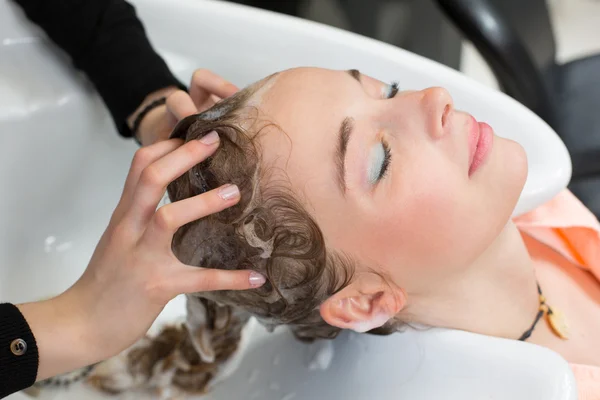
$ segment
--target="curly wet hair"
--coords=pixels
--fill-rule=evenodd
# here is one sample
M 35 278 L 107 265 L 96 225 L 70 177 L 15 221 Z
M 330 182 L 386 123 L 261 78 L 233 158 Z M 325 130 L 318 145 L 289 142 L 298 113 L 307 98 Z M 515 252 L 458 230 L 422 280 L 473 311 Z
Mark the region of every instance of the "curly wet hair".
M 181 227 L 174 236 L 172 249 L 181 262 L 194 266 L 229 270 L 250 269 L 265 275 L 268 282 L 260 288 L 246 291 L 223 291 L 195 294 L 207 299 L 242 309 L 253 315 L 268 328 L 287 324 L 298 339 L 306 341 L 322 338 L 335 338 L 341 329 L 328 324 L 321 318 L 319 307 L 325 300 L 346 286 L 352 279 L 356 264 L 349 256 L 327 248 L 322 232 L 316 222 L 291 190 L 285 179 L 274 179 L 268 168 L 261 164 L 261 150 L 257 139 L 266 127 L 279 128 L 261 119 L 259 111 L 250 100 L 257 90 L 257 86 L 250 86 L 202 113 L 187 117 L 177 125 L 172 135 L 185 141 L 196 140 L 215 130 L 220 136 L 220 146 L 211 157 L 196 166 L 168 186 L 169 199 L 174 202 L 194 196 L 228 183 L 236 184 L 240 188 L 241 200 L 237 205 Z M 380 329 L 371 333 L 391 333 L 390 329 Z

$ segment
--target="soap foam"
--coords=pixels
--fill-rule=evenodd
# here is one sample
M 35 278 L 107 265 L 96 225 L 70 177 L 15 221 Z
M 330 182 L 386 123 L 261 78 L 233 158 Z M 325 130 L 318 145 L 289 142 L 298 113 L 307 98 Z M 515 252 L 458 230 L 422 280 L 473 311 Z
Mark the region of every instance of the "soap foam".
M 388 320 L 392 318 L 391 316 L 384 313 L 380 313 L 375 315 L 369 320 L 357 322 L 352 323 L 348 328 L 356 332 L 360 333 L 364 333 L 370 330 L 383 326 Z
M 311 370 L 327 370 L 330 366 L 334 356 L 334 351 L 333 344 L 331 340 L 322 340 L 315 343 L 314 346 L 316 346 L 316 351 L 308 367 L 310 371 Z

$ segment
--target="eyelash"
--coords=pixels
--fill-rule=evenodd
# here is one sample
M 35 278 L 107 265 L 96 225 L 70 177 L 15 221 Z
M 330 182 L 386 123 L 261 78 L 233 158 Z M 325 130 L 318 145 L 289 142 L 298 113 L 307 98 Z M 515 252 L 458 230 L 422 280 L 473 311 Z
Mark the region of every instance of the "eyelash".
M 385 89 L 387 89 L 385 94 L 384 97 L 386 99 L 390 99 L 396 96 L 399 91 L 399 83 L 397 82 L 393 82 Z
M 391 151 L 390 147 L 386 141 L 382 141 L 382 145 L 384 150 L 384 158 L 380 172 L 377 181 L 381 181 L 387 174 L 391 160 Z M 392 82 L 389 86 L 386 95 L 386 99 L 390 99 L 396 96 L 399 91 L 399 82 Z
M 382 180 L 387 174 L 391 160 L 391 150 L 387 142 L 383 141 L 382 140 L 382 144 L 384 151 L 384 158 L 379 175 L 377 179 L 378 182 Z

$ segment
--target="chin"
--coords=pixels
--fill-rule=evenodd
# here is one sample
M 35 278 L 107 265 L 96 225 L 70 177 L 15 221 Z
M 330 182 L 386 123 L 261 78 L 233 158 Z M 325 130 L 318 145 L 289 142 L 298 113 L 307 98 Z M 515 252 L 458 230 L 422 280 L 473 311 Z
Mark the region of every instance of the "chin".
M 519 195 L 522 190 L 524 186 L 527 179 L 528 173 L 528 164 L 527 155 L 523 146 L 518 143 L 514 141 L 509 141 L 510 153 L 511 159 L 513 164 L 513 168 L 515 176 L 515 180 L 519 183 Z
M 497 210 L 498 222 L 504 219 L 509 220 L 519 199 L 527 178 L 528 171 L 526 154 L 524 148 L 516 142 L 496 136 L 494 139 L 494 146 L 490 155 L 487 165 L 485 165 L 486 171 L 482 171 L 479 190 L 483 190 L 486 199 L 485 202 L 489 208 Z
M 511 214 L 519 199 L 527 179 L 528 173 L 528 162 L 525 150 L 520 144 L 512 140 L 504 139 L 500 150 L 502 153 L 500 162 L 504 165 L 502 174 L 504 175 L 502 180 L 505 193 L 505 200 L 508 204 Z

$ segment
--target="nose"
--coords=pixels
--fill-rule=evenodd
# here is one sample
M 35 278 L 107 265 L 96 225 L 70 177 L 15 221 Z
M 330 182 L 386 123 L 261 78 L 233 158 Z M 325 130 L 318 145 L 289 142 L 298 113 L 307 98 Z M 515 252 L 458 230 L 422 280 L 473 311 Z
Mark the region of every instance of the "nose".
M 428 131 L 433 138 L 441 138 L 447 131 L 450 124 L 449 118 L 454 108 L 453 100 L 450 94 L 446 89 L 438 87 L 434 87 L 423 90 L 423 96 L 422 101 L 427 114 L 428 122 L 430 124 Z

